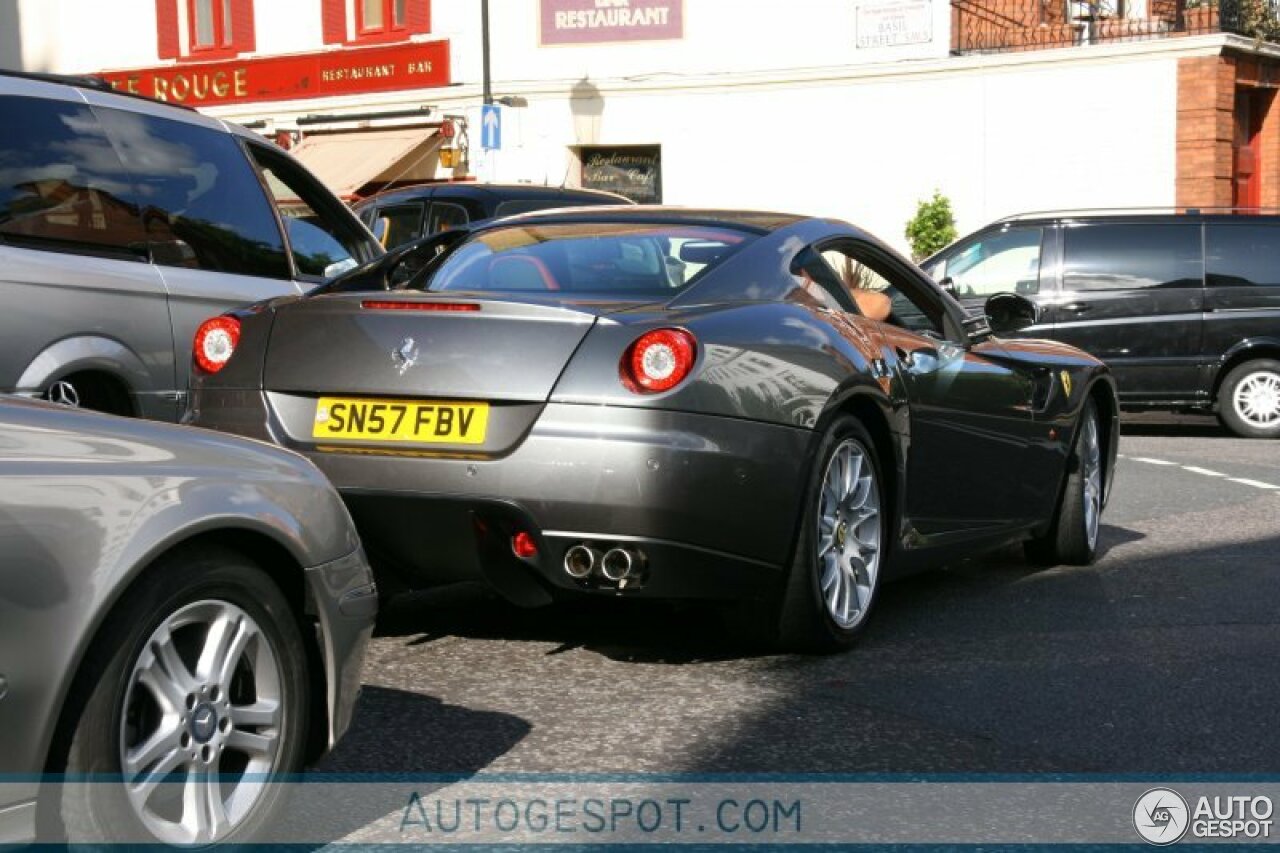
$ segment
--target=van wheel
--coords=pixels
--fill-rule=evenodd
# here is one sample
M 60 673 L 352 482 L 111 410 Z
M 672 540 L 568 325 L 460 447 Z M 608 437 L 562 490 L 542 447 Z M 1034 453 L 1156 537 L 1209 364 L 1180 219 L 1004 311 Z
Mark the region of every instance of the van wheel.
M 66 707 L 70 737 L 59 809 L 70 842 L 193 845 L 251 838 L 282 806 L 283 785 L 263 783 L 302 769 L 307 733 L 309 691 L 305 648 L 292 609 L 268 574 L 238 554 L 218 547 L 178 550 L 161 559 L 116 605 L 96 638 Z
M 106 374 L 87 372 L 81 372 L 68 375 L 50 383 L 43 396 L 48 401 L 75 408 L 83 408 L 115 415 L 132 416 L 133 411 L 128 392 L 118 380 Z
M 1280 438 L 1280 361 L 1269 359 L 1259 359 L 1241 364 L 1230 371 L 1222 382 L 1218 396 L 1218 412 L 1221 422 L 1236 435 L 1248 438 Z

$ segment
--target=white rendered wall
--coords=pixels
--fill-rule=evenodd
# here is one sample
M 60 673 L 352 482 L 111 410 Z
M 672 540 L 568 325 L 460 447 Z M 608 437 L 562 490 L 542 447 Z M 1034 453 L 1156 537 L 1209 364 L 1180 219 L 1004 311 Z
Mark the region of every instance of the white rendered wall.
M 0 32 L 0 66 L 38 72 L 75 73 L 156 62 L 156 24 L 154 0 L 0 0 L 0 28 L 18 33 L 18 39 Z
M 701 90 L 602 91 L 593 116 L 576 115 L 566 97 L 531 98 L 529 108 L 504 110 L 504 150 L 475 157 L 473 167 L 481 179 L 558 184 L 576 177 L 568 147 L 581 144 L 662 144 L 663 201 L 674 204 L 767 208 L 851 219 L 899 247 L 905 246 L 903 228 L 918 201 L 939 189 L 952 200 L 962 233 L 1009 214 L 1052 208 L 1171 206 L 1175 202 L 1176 57 L 1159 56 L 1102 61 L 1015 62 L 953 59 L 950 70 L 908 71 L 895 65 L 843 81 Z

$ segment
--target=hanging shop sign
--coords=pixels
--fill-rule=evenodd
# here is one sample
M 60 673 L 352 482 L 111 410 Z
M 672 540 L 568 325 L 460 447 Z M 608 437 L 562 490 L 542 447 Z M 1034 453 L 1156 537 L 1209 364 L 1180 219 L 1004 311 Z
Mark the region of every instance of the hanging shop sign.
M 190 106 L 204 106 L 440 87 L 450 85 L 450 42 L 443 40 L 259 58 L 203 63 L 186 63 L 153 68 L 102 72 L 98 75 L 117 89 Z
M 580 152 L 582 167 L 581 185 L 585 188 L 603 190 L 620 194 L 638 203 L 662 203 L 661 168 L 661 150 L 659 146 L 622 146 L 618 147 L 583 147 Z
M 540 44 L 544 46 L 677 39 L 683 36 L 683 0 L 540 0 Z
M 856 12 L 856 47 L 860 49 L 890 47 L 931 42 L 932 38 L 932 22 L 933 14 L 930 0 L 888 0 L 888 2 L 865 2 L 858 4 Z

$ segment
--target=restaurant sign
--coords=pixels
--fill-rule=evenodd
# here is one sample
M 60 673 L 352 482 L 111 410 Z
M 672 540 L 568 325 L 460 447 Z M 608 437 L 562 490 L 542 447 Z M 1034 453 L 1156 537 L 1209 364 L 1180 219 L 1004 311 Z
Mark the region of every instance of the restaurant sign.
M 556 45 L 680 39 L 683 34 L 683 0 L 540 0 L 540 43 L 545 46 Z
M 447 86 L 450 81 L 449 41 L 443 40 L 259 58 L 202 63 L 187 63 L 153 68 L 102 72 L 97 74 L 117 89 L 190 106 L 209 106 L 248 102 L 284 100 Z
M 638 203 L 645 204 L 660 204 L 662 199 L 660 146 L 620 146 L 616 147 L 583 147 L 580 152 L 582 165 L 581 185 L 585 188 L 603 190 L 620 194 Z

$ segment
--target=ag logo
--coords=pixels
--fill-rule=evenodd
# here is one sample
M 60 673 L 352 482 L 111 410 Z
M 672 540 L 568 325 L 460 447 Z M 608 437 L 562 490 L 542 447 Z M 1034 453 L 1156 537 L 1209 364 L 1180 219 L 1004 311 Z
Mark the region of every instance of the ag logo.
M 1144 793 L 1135 804 L 1133 814 L 1133 823 L 1140 836 L 1149 843 L 1157 845 L 1168 845 L 1179 841 L 1185 834 L 1188 828 L 1190 816 L 1186 801 L 1177 793 L 1167 788 L 1155 788 Z

